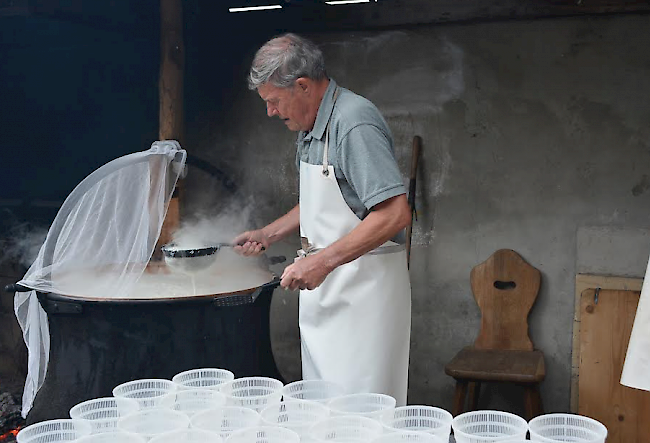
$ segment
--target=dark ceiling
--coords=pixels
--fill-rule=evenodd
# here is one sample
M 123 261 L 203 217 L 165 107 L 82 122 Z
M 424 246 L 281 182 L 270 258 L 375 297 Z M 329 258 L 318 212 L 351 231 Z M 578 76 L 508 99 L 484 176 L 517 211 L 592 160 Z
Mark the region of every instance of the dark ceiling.
M 360 29 L 449 22 L 539 18 L 546 17 L 612 13 L 650 12 L 650 2 L 646 0 L 381 0 L 364 3 L 332 6 L 325 4 L 325 0 L 182 0 L 189 14 L 198 12 L 202 15 L 208 14 L 216 26 L 223 26 L 239 30 L 243 27 L 250 29 L 266 28 L 321 31 L 325 30 Z M 17 15 L 35 15 L 80 22 L 106 28 L 127 28 L 134 32 L 147 32 L 158 20 L 157 14 L 158 0 L 0 0 L 0 16 Z M 228 13 L 228 7 L 279 4 L 282 9 L 241 13 Z

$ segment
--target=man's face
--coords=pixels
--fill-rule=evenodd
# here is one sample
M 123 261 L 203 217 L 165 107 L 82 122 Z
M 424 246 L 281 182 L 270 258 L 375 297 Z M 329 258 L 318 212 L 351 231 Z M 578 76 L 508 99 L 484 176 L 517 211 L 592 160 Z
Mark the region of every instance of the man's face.
M 291 131 L 310 131 L 313 127 L 315 121 L 316 113 L 311 111 L 309 96 L 298 82 L 291 87 L 287 88 L 279 88 L 268 83 L 260 86 L 257 90 L 261 98 L 265 101 L 267 109 L 267 113 L 269 117 L 278 116 Z

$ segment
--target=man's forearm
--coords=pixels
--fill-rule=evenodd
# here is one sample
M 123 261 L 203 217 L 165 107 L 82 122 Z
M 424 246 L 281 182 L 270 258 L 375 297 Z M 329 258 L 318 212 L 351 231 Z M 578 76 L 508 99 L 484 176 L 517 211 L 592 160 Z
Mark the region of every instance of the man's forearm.
M 268 238 L 270 243 L 274 243 L 297 231 L 300 225 L 299 205 L 297 205 L 286 214 L 263 228 L 261 229 Z
M 323 265 L 330 271 L 343 264 L 347 263 L 380 246 L 395 236 L 398 232 L 406 227 L 410 221 L 411 213 L 405 195 L 399 195 L 379 204 L 369 213 L 359 225 L 348 234 L 317 254 Z

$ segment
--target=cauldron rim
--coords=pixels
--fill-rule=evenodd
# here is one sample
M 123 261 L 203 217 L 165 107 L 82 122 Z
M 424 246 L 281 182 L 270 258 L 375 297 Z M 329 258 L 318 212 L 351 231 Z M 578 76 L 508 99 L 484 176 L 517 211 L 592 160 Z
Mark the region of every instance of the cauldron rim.
M 39 297 L 56 301 L 65 301 L 81 303 L 86 302 L 96 303 L 125 304 L 140 304 L 165 303 L 204 302 L 229 297 L 252 294 L 268 285 L 272 285 L 278 279 L 276 275 L 271 273 L 268 281 L 261 285 L 256 286 L 240 290 L 213 294 L 192 295 L 173 297 L 132 298 L 120 297 L 93 297 L 64 294 L 53 292 L 42 292 L 38 291 Z

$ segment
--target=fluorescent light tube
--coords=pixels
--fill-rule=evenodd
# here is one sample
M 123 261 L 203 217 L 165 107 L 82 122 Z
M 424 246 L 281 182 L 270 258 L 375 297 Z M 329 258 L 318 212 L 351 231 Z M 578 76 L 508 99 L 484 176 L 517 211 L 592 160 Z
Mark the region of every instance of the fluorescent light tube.
M 363 3 L 367 3 L 371 1 L 369 0 L 335 0 L 331 1 L 326 1 L 325 3 L 329 5 L 339 5 L 344 4 Z
M 237 7 L 229 8 L 229 12 L 245 12 L 250 11 L 265 10 L 276 9 L 280 9 L 283 7 L 280 5 L 266 5 L 262 6 L 242 7 Z

